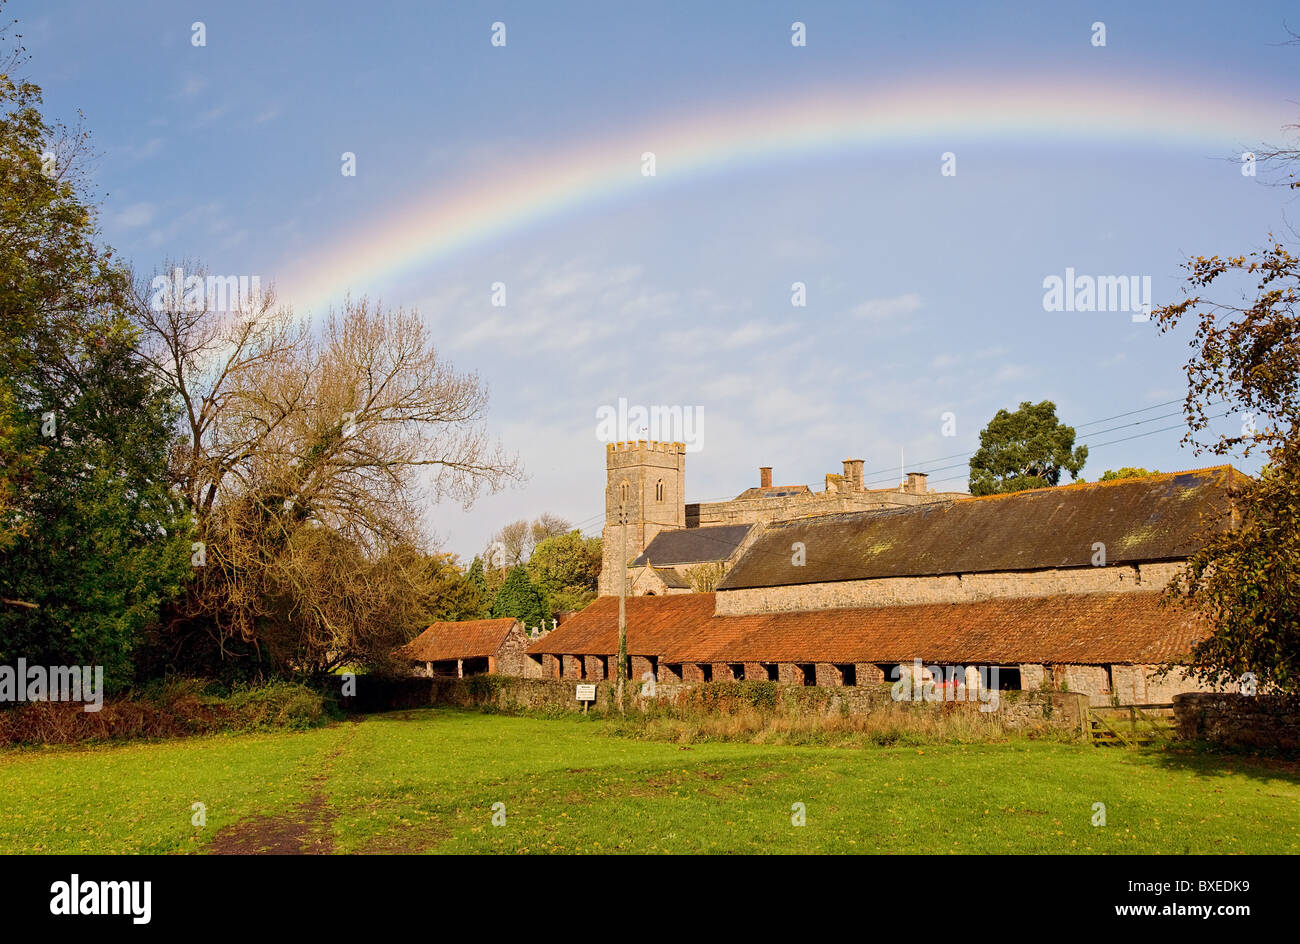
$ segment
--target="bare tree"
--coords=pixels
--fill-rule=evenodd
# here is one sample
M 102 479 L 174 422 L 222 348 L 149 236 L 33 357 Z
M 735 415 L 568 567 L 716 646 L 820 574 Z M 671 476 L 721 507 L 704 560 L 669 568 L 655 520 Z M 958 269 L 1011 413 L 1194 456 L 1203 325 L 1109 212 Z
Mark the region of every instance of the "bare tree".
M 519 474 L 518 463 L 487 437 L 481 426 L 488 394 L 475 374 L 458 372 L 437 354 L 417 313 L 350 299 L 317 330 L 277 305 L 272 292 L 220 304 L 222 284 L 199 265 L 181 264 L 182 280 L 165 273 L 137 285 L 135 314 L 150 367 L 178 399 L 182 440 L 172 458 L 171 475 L 193 510 L 206 561 L 194 594 L 192 614 L 214 618 L 223 632 L 254 641 L 259 627 L 275 616 L 299 624 L 312 635 L 296 648 L 308 653 L 358 637 L 374 615 L 373 588 L 395 594 L 407 576 L 376 576 L 375 561 L 394 562 L 396 550 L 426 544 L 417 528 L 419 499 L 456 498 L 468 506 L 483 489 L 494 490 Z M 311 536 L 312 529 L 323 529 L 357 550 L 357 556 L 337 552 L 333 539 Z
M 490 539 L 484 553 L 484 560 L 490 567 L 505 568 L 527 563 L 537 545 L 549 538 L 565 534 L 574 529 L 573 525 L 566 519 L 548 512 L 533 520 L 521 519 L 506 524 Z

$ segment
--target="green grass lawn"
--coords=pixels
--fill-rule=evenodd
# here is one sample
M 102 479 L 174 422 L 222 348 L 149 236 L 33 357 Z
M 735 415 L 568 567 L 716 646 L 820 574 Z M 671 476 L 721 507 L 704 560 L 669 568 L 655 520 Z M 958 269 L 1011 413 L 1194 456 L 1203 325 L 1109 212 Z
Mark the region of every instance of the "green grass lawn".
M 1002 852 L 1161 853 L 1300 852 L 1300 776 L 1275 764 L 1190 753 L 1142 752 L 1020 740 L 995 744 L 849 749 L 709 743 L 684 746 L 606 736 L 599 720 L 545 720 L 429 709 L 383 715 L 300 733 L 249 734 L 88 749 L 23 750 L 0 753 L 0 852 L 203 852 L 221 828 L 248 829 L 258 816 L 299 827 L 341 852 Z M 207 826 L 191 825 L 195 801 L 206 804 Z M 1093 826 L 1093 803 L 1105 803 L 1106 826 Z M 792 825 L 792 804 L 806 808 L 806 826 Z M 504 825 L 493 825 L 493 805 L 504 804 Z

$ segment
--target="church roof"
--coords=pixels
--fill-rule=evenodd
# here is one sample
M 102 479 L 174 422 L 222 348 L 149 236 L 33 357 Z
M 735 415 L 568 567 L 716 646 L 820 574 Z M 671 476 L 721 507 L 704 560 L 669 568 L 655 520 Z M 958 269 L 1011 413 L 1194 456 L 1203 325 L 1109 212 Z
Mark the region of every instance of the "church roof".
M 1206 526 L 1225 529 L 1230 511 L 1229 488 L 1238 471 L 1227 465 L 1207 469 L 1098 483 L 1085 483 L 912 506 L 802 518 L 770 523 L 717 587 L 726 590 L 874 578 L 1043 569 L 1089 566 L 1103 543 L 1106 564 L 1182 560 L 1200 546 L 1200 535 Z M 803 546 L 803 564 L 799 564 L 798 545 Z
M 1205 629 L 1189 611 L 1162 606 L 1160 591 L 1142 592 L 1063 594 L 1032 598 L 998 598 L 975 602 L 830 609 L 741 616 L 714 616 L 715 593 L 627 599 L 628 654 L 658 657 L 664 663 L 778 662 L 895 663 L 920 659 L 940 663 L 1013 665 L 1020 663 L 1119 664 L 1158 664 L 1183 660 Z M 556 631 L 528 647 L 528 654 L 613 654 L 617 648 L 618 600 L 602 596 Z
M 728 525 L 681 529 L 659 532 L 641 554 L 633 562 L 633 566 L 642 566 L 648 563 L 655 567 L 723 561 L 729 560 L 737 548 L 749 533 L 753 525 Z

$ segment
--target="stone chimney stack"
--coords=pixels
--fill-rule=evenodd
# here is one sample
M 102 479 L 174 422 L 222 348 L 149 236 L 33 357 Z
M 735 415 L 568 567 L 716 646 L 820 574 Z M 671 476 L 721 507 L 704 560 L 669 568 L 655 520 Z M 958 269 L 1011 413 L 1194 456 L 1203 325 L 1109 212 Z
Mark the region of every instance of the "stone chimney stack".
M 843 473 L 846 490 L 851 491 L 864 491 L 863 470 L 864 460 L 858 459 L 843 460 Z
M 907 493 L 923 495 L 927 493 L 927 473 L 907 473 L 905 490 Z
M 765 488 L 770 488 L 772 485 L 772 467 L 760 467 L 760 487 Z

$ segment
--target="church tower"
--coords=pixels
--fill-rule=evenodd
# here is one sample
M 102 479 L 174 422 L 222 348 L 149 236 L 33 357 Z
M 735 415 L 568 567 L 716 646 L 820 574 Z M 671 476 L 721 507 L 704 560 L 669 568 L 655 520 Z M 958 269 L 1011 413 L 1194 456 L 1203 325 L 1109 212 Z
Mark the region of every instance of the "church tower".
M 603 562 L 599 591 L 601 595 L 616 595 L 619 591 L 618 578 L 626 573 L 626 565 L 638 556 L 660 531 L 686 528 L 684 477 L 685 446 L 682 442 L 639 441 L 607 444 L 607 469 L 605 525 L 603 532 Z M 622 537 L 619 515 L 621 507 L 628 513 L 626 560 L 619 560 Z

